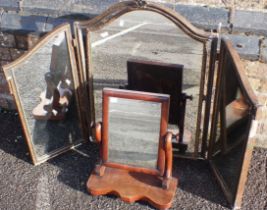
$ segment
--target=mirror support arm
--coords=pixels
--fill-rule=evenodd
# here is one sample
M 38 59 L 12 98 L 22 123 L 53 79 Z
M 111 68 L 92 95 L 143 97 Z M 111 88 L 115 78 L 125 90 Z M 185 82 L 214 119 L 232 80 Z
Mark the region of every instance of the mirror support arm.
M 101 144 L 102 138 L 102 123 L 100 122 L 98 122 L 95 127 L 95 138 L 96 136 L 95 140 L 96 138 L 96 143 Z
M 103 123 L 99 122 L 95 125 L 95 135 L 96 143 L 100 144 L 100 158 L 101 156 L 100 164 L 97 165 L 95 169 L 95 173 L 99 175 L 99 176 L 103 176 L 105 171 L 105 168 L 107 168 L 103 165 L 101 159 L 102 161 L 102 124 Z
M 165 171 L 163 179 L 162 186 L 164 189 L 168 189 L 169 187 L 172 174 L 172 162 L 173 158 L 172 149 L 172 138 L 173 134 L 170 132 L 168 132 L 165 138 L 165 146 L 164 144 L 165 152 L 165 160 L 166 158 L 165 165 Z

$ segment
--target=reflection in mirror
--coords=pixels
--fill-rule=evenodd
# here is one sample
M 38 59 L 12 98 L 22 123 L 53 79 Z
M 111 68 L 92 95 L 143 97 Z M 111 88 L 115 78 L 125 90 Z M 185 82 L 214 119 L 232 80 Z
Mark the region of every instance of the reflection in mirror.
M 149 11 L 142 11 L 141 10 L 127 13 L 121 16 L 114 21 L 105 26 L 99 30 L 95 31 L 89 32 L 90 58 L 90 71 L 93 75 L 94 103 L 95 122 L 101 120 L 102 116 L 102 90 L 104 87 L 123 88 L 127 88 L 128 83 L 127 72 L 127 61 L 134 59 L 143 61 L 173 64 L 183 66 L 183 70 L 182 89 L 183 93 L 189 96 L 193 96 L 193 100 L 188 100 L 186 104 L 184 141 L 190 141 L 188 151 L 193 152 L 194 148 L 196 128 L 198 113 L 200 85 L 204 46 L 202 42 L 198 42 L 187 35 L 173 23 L 168 19 L 157 13 Z M 169 124 L 169 128 L 175 133 L 179 133 L 177 124 Z M 182 84 L 177 84 L 178 87 Z
M 122 98 L 110 97 L 109 100 L 109 122 L 108 147 L 109 145 L 108 157 L 109 161 L 117 163 L 126 164 L 133 166 L 156 169 L 157 167 L 158 151 L 160 135 L 161 109 L 161 103 Z
M 21 106 L 23 123 L 26 128 L 26 135 L 30 144 L 30 146 L 35 164 L 41 162 L 53 155 L 70 147 L 81 142 L 82 136 L 79 125 L 77 104 L 73 75 L 73 67 L 70 61 L 70 53 L 67 38 L 67 31 L 64 27 L 59 32 L 55 32 L 45 39 L 42 44 L 35 48 L 18 64 L 13 66 L 11 70 L 17 96 L 17 103 Z

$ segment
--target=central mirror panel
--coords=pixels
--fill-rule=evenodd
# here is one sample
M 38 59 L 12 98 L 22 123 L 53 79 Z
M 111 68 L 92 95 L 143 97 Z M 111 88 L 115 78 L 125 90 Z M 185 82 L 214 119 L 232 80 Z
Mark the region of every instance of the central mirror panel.
M 202 88 L 203 68 L 204 62 L 206 58 L 205 44 L 190 37 L 171 21 L 162 15 L 151 11 L 136 10 L 125 14 L 96 30 L 88 29 L 89 63 L 89 73 L 93 79 L 93 90 L 90 96 L 94 101 L 91 113 L 96 116 L 92 116 L 92 123 L 102 120 L 102 89 L 105 87 L 127 89 L 129 84 L 129 69 L 127 69 L 129 62 L 135 61 L 137 62 L 158 64 L 161 66 L 178 66 L 177 73 L 167 74 L 164 69 L 160 72 L 153 73 L 153 68 L 150 74 L 153 78 L 157 75 L 156 79 L 151 80 L 159 83 L 153 86 L 158 86 L 159 93 L 172 94 L 160 90 L 162 85 L 167 85 L 160 82 L 161 75 L 166 80 L 166 75 L 177 75 L 178 79 L 170 78 L 170 81 L 179 81 L 183 84 L 177 84 L 178 89 L 182 86 L 182 94 L 191 99 L 186 101 L 186 105 L 184 117 L 184 133 L 183 137 L 184 141 L 188 146 L 187 152 L 192 153 L 198 150 L 197 142 L 200 134 L 197 134 L 197 127 L 201 117 L 199 110 L 201 110 L 202 102 L 200 104 L 200 92 L 203 92 Z M 169 128 L 175 134 L 179 133 L 178 124 L 169 122 Z
M 161 104 L 155 102 L 121 98 L 113 97 L 109 97 L 109 127 L 108 131 L 109 139 L 108 146 L 109 144 L 108 158 L 110 162 L 125 164 L 129 165 L 157 169 L 158 149 L 159 145 L 158 144 L 160 136 L 161 108 Z

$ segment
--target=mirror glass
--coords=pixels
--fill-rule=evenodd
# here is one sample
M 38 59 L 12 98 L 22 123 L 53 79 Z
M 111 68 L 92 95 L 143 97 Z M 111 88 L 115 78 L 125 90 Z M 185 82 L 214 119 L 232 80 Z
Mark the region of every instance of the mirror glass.
M 108 113 L 109 117 L 108 136 L 108 158 L 109 162 L 113 162 L 135 166 L 156 169 L 157 167 L 158 151 L 160 135 L 161 111 L 161 103 L 123 98 L 109 97 L 109 109 Z
M 37 48 L 28 56 L 22 61 L 11 69 L 13 82 L 14 80 L 15 89 L 20 105 L 27 136 L 29 140 L 36 162 L 41 161 L 73 145 L 80 143 L 82 139 L 81 129 L 80 131 L 76 96 L 73 75 L 73 67 L 70 61 L 70 53 L 67 38 L 66 30 L 62 30 L 59 33 L 49 36 L 43 44 Z
M 119 88 L 127 88 L 129 84 L 127 68 L 127 63 L 134 60 L 142 63 L 151 62 L 160 66 L 168 66 L 175 65 L 177 73 L 158 69 L 156 74 L 150 72 L 151 79 L 155 84 L 150 92 L 158 92 L 168 94 L 173 94 L 162 91 L 170 89 L 166 84 L 157 78 L 164 78 L 168 75 L 171 75 L 169 79 L 177 83 L 178 90 L 182 87 L 181 91 L 176 93 L 178 98 L 183 93 L 189 96 L 192 96 L 192 100 L 187 100 L 186 102 L 184 122 L 185 126 L 184 139 L 189 145 L 188 152 L 194 152 L 195 135 L 197 123 L 202 62 L 205 56 L 203 56 L 204 44 L 191 38 L 167 18 L 157 13 L 149 11 L 140 11 L 130 12 L 125 14 L 98 30 L 89 32 L 88 36 L 90 56 L 90 65 L 89 69 L 93 78 L 93 92 L 95 121 L 102 120 L 102 90 L 104 87 Z M 177 124 L 169 122 L 169 128 L 176 134 L 179 132 Z M 181 119 L 183 116 L 176 115 Z M 159 88 L 153 88 L 157 86 L 158 84 Z M 174 123 L 178 120 L 172 120 Z M 146 78 L 143 74 L 142 78 Z M 180 110 L 178 105 L 177 110 Z
M 235 196 L 239 182 L 240 175 L 247 143 L 249 137 L 249 133 L 252 120 L 252 116 L 248 111 L 252 109 L 252 105 L 249 99 L 245 96 L 244 91 L 245 91 L 237 77 L 237 71 L 232 59 L 229 58 L 231 54 L 226 54 L 225 63 L 223 70 L 222 82 L 220 91 L 218 116 L 217 123 L 217 130 L 213 152 L 212 162 L 223 181 L 227 190 L 230 194 L 230 202 L 234 202 Z

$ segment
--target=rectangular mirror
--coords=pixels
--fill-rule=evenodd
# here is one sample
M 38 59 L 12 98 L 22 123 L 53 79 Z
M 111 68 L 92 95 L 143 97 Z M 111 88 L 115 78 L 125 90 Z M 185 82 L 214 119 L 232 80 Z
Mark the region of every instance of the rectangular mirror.
M 167 131 L 167 126 L 166 121 L 168 119 L 169 99 L 169 95 L 161 94 L 156 94 L 144 92 L 124 90 L 104 88 L 103 93 L 104 100 L 103 113 L 103 128 L 104 144 L 106 144 L 107 152 L 107 162 L 137 167 L 147 168 L 156 170 L 158 169 L 159 153 L 163 139 Z
M 116 162 L 136 166 L 141 166 L 151 168 L 156 168 L 157 164 L 157 158 L 159 138 L 161 111 L 161 104 L 153 102 L 147 102 L 114 97 L 110 97 L 109 100 L 109 144 L 108 159 L 112 162 Z
M 14 62 L 4 67 L 4 70 L 11 85 L 12 89 L 20 115 L 25 135 L 34 164 L 38 164 L 50 158 L 67 150 L 73 146 L 81 143 L 83 138 L 80 125 L 80 119 L 78 95 L 77 90 L 78 82 L 74 56 L 71 45 L 71 34 L 69 25 L 65 24 L 46 36 L 31 50 Z

